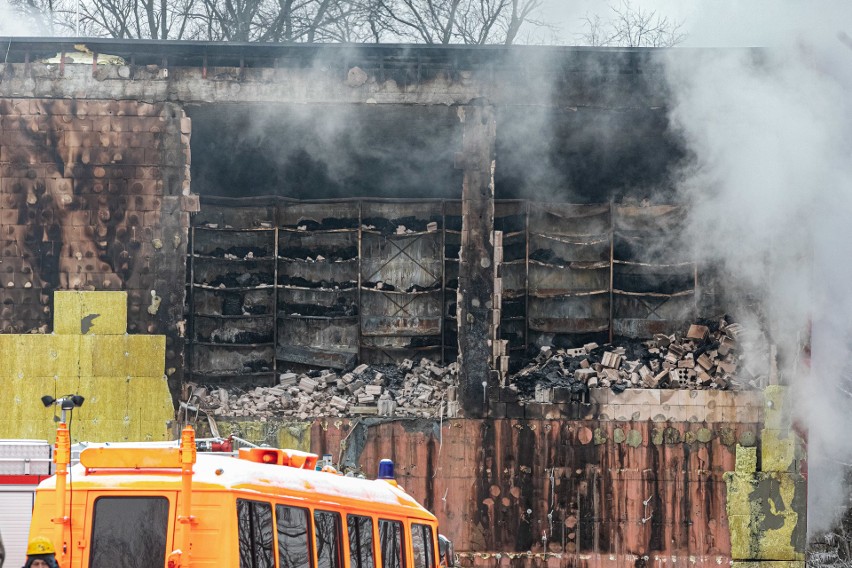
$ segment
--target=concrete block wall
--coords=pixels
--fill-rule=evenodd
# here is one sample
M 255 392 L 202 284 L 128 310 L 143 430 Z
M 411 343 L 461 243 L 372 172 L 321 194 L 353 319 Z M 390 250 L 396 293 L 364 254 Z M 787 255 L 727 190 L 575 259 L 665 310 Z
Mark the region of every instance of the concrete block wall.
M 54 439 L 55 425 L 51 417 L 59 411 L 53 407 L 45 408 L 39 399 L 46 394 L 56 398 L 77 393 L 85 398 L 83 406 L 74 410 L 70 424 L 73 441 L 141 441 L 170 439 L 170 423 L 175 417 L 165 373 L 166 338 L 162 335 L 127 335 L 127 292 L 89 292 L 61 291 L 55 293 L 56 317 L 53 334 L 0 334 L 0 382 L 10 394 L 11 403 L 0 416 L 0 438 Z

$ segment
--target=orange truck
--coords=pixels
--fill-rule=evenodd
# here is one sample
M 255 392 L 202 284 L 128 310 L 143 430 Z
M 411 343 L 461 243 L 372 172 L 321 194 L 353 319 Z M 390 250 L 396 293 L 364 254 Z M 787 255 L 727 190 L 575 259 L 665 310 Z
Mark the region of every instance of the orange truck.
M 379 467 L 379 479 L 371 480 L 342 476 L 329 466 L 318 468 L 316 454 L 271 448 L 241 448 L 237 454 L 199 452 L 192 428 L 184 428 L 179 445 L 145 444 L 100 445 L 82 450 L 79 464 L 69 468 L 70 446 L 67 429 L 60 423 L 54 456 L 56 474 L 37 487 L 29 538 L 48 537 L 55 545 L 57 561 L 62 568 L 187 568 L 191 567 L 278 568 L 436 568 L 452 564 L 451 543 L 438 534 L 437 519 L 393 480 L 393 463 L 383 459 Z

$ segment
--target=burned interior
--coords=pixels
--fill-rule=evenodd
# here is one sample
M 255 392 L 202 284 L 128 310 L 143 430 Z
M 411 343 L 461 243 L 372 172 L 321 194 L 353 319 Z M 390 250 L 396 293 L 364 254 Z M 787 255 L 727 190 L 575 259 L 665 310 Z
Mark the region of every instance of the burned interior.
M 785 413 L 783 379 L 767 363 L 784 357 L 728 301 L 726 276 L 694 260 L 702 239 L 687 231 L 691 205 L 674 187 L 691 158 L 669 119 L 670 99 L 660 51 L 558 48 L 205 44 L 91 40 L 84 54 L 64 39 L 10 39 L 0 77 L 0 333 L 51 334 L 56 290 L 127 291 L 127 333 L 164 336 L 164 367 L 178 422 L 281 447 L 290 443 L 319 454 L 333 452 L 343 468 L 394 458 L 406 490 L 422 500 L 456 541 L 465 566 L 640 566 L 687 561 L 702 568 L 755 557 L 751 526 L 773 537 L 765 550 L 797 545 L 805 526 L 801 449 Z M 128 407 L 140 401 L 125 393 L 135 377 L 92 377 L 91 389 L 108 391 Z M 767 514 L 769 490 L 782 493 L 783 515 Z M 26 377 L 4 378 L 26 391 Z
M 189 107 L 193 124 L 192 185 L 201 198 L 200 212 L 193 216 L 188 261 L 189 377 L 199 382 L 250 378 L 259 385 L 273 385 L 276 372 L 314 367 L 347 370 L 360 363 L 385 364 L 425 358 L 445 365 L 457 360 L 458 262 L 464 216 L 478 214 L 462 207 L 459 157 L 463 128 L 452 106 L 302 105 L 217 105 Z M 507 105 L 497 109 L 494 220 L 499 262 L 492 279 L 499 280 L 497 338 L 505 343 L 506 370 L 517 371 L 544 346 L 572 348 L 621 337 L 642 338 L 678 331 L 702 314 L 699 273 L 679 232 L 686 211 L 675 199 L 670 180 L 684 156 L 660 109 L 577 109 L 545 111 Z

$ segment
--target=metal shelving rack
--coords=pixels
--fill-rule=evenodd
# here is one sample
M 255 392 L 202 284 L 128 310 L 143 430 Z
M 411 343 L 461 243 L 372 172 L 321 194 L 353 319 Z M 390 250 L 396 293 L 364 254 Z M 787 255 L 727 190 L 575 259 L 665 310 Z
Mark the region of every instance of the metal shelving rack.
M 305 337 L 300 347 L 322 367 L 358 361 L 380 362 L 424 355 L 448 364 L 453 358 L 452 326 L 458 325 L 448 307 L 456 300 L 456 289 L 449 286 L 455 259 L 446 254 L 460 232 L 454 224 L 462 211 L 458 200 L 406 200 L 360 199 L 300 201 L 276 198 L 269 206 L 270 226 L 225 226 L 224 218 L 253 219 L 227 205 L 217 212 L 215 203 L 207 211 L 219 217 L 193 223 L 189 231 L 187 298 L 189 304 L 187 350 L 189 378 L 273 378 L 281 366 L 280 347 L 287 343 L 290 321 L 337 321 L 350 339 L 323 353 L 324 343 Z M 695 263 L 682 257 L 641 257 L 650 239 L 671 237 L 668 228 L 679 213 L 673 206 L 636 207 L 611 203 L 582 205 L 544 204 L 525 200 L 500 203 L 510 231 L 504 233 L 504 246 L 515 246 L 512 302 L 520 302 L 513 314 L 502 319 L 519 336 L 513 336 L 510 355 L 526 348 L 541 332 L 562 335 L 570 342 L 598 332 L 605 340 L 617 335 L 640 335 L 677 328 L 682 322 L 674 316 L 696 310 L 699 273 Z M 282 251 L 291 238 L 300 246 L 297 235 L 308 243 L 354 248 L 354 258 L 325 264 L 331 279 L 351 281 L 353 286 L 334 290 L 303 288 L 314 293 L 348 297 L 358 313 L 331 317 L 282 314 L 284 298 L 299 297 L 295 286 L 282 286 L 283 268 L 307 262 L 283 257 Z M 272 347 L 265 372 L 232 372 L 219 374 L 194 368 L 201 350 L 221 348 L 235 352 Z M 231 314 L 203 310 L 204 294 L 247 293 L 267 291 L 273 306 L 267 313 Z M 203 283 L 210 263 L 223 263 L 222 273 L 243 271 L 260 263 L 271 263 L 272 285 L 216 287 Z M 221 343 L 198 337 L 216 321 L 234 329 L 242 321 L 247 329 L 258 329 L 257 322 L 271 320 L 272 343 Z M 226 258 L 209 254 L 207 234 L 234 235 L 233 239 L 218 237 L 223 248 L 254 234 L 272 255 L 259 258 Z M 389 234 L 363 228 L 368 217 L 393 218 L 393 214 L 438 221 L 438 231 Z M 346 229 L 297 230 L 283 225 L 285 215 L 309 218 L 340 217 L 348 222 Z M 364 285 L 369 279 L 403 279 L 394 291 L 372 289 Z M 532 254 L 541 247 L 556 260 L 544 263 Z M 437 345 L 424 340 L 425 348 L 409 341 L 416 336 L 436 337 Z M 427 290 L 407 292 L 413 274 Z M 654 286 L 655 278 L 665 280 L 665 286 Z M 384 254 L 384 261 L 370 256 Z M 312 328 L 321 336 L 322 326 Z
M 367 212 L 389 221 L 410 216 L 411 210 L 423 211 L 422 216 L 415 220 L 427 223 L 433 221 L 442 224 L 434 231 L 417 231 L 387 234 L 380 231 L 364 229 L 364 209 L 362 216 L 359 288 L 362 299 L 359 352 L 362 360 L 381 363 L 397 360 L 402 357 L 431 356 L 439 360 L 443 359 L 443 304 L 436 309 L 434 305 L 444 301 L 444 263 L 438 260 L 443 256 L 422 258 L 416 254 L 417 246 L 431 241 L 433 249 L 443 244 L 444 200 L 363 200 L 368 204 Z M 411 267 L 410 277 L 420 273 L 425 290 L 408 291 L 403 280 L 405 274 L 394 269 L 401 264 Z M 386 247 L 388 258 L 372 263 L 365 269 L 366 256 L 364 246 L 365 239 L 373 241 L 372 251 Z M 431 337 L 442 343 L 431 346 L 401 345 L 407 337 Z M 381 281 L 392 285 L 394 290 L 371 288 L 364 285 L 377 277 Z M 423 333 L 416 333 L 410 325 L 421 321 Z M 365 313 L 367 308 L 378 310 L 384 301 L 385 311 Z M 432 319 L 438 321 L 434 327 L 429 325 Z M 377 344 L 383 338 L 387 342 L 383 345 Z M 366 341 L 365 338 L 375 338 L 375 342 Z M 396 211 L 389 214 L 394 206 Z
M 274 355 L 262 358 L 264 349 L 273 353 L 277 329 L 274 320 L 274 313 L 226 313 L 224 294 L 237 294 L 243 311 L 247 297 L 253 292 L 266 292 L 270 297 L 268 301 L 275 302 L 277 270 L 275 259 L 277 254 L 276 229 L 272 227 L 257 227 L 234 226 L 221 211 L 217 223 L 194 224 L 190 229 L 190 244 L 188 252 L 189 278 L 187 283 L 189 304 L 187 347 L 188 377 L 193 380 L 210 381 L 259 382 L 274 383 L 276 368 Z M 273 283 L 244 286 L 213 285 L 203 282 L 206 278 L 234 273 L 262 272 L 265 264 L 271 269 Z M 234 368 L 212 368 L 204 369 L 197 361 L 204 350 L 233 353 Z M 215 332 L 225 328 L 236 335 L 243 332 L 271 335 L 272 342 L 259 342 L 217 341 L 212 339 Z M 228 248 L 229 244 L 235 246 L 257 247 L 267 251 L 262 256 L 233 258 L 211 254 L 209 248 Z M 236 368 L 240 362 L 266 367 L 258 372 L 251 367 Z M 213 294 L 218 299 L 202 301 L 201 294 Z M 210 309 L 209 304 L 218 302 L 221 295 L 221 309 Z M 262 325 L 263 320 L 273 320 L 270 326 Z M 228 360 L 228 355 L 217 357 L 217 361 Z M 258 359 L 250 360 L 254 355 L 261 355 Z M 234 235 L 232 240 L 223 236 Z

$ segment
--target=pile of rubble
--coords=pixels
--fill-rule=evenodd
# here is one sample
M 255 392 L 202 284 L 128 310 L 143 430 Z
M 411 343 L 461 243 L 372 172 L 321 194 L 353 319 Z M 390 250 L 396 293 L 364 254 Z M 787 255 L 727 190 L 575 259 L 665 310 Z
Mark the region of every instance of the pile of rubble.
M 751 368 L 742 361 L 743 325 L 723 320 L 690 326 L 686 334 L 658 335 L 647 341 L 628 341 L 617 346 L 592 343 L 573 349 L 544 347 L 528 365 L 506 379 L 506 388 L 514 392 L 519 401 L 551 402 L 553 387 L 567 387 L 576 402 L 588 403 L 590 389 L 607 388 L 618 394 L 628 388 L 653 388 L 728 389 L 759 385 L 766 379 L 765 370 Z M 303 420 L 319 416 L 375 415 L 389 417 L 454 417 L 458 415 L 458 364 L 442 366 L 423 358 L 418 364 L 408 359 L 399 365 L 361 365 L 346 373 L 329 370 L 313 370 L 305 373 L 283 372 L 275 387 L 258 387 L 248 392 L 191 385 L 189 404 L 215 417 L 290 417 Z M 757 350 L 750 340 L 749 353 Z
M 742 350 L 740 344 L 743 327 L 738 323 L 729 323 L 723 319 L 706 325 L 695 324 L 690 326 L 686 334 L 657 334 L 649 341 L 631 342 L 618 346 L 589 343 L 580 348 L 566 349 L 543 348 L 530 364 L 509 378 L 508 388 L 517 392 L 521 399 L 531 397 L 540 402 L 548 402 L 549 392 L 553 387 L 568 387 L 577 400 L 588 401 L 588 389 L 609 388 L 617 394 L 628 388 L 661 388 L 726 389 L 761 385 L 767 369 L 746 367 L 740 368 Z
M 191 387 L 191 395 L 188 404 L 216 417 L 252 417 L 262 419 L 272 417 L 291 417 L 303 420 L 319 416 L 375 415 L 381 416 L 414 417 L 458 416 L 457 392 L 458 366 L 454 363 L 443 367 L 423 358 L 418 364 L 408 359 L 399 365 L 361 365 L 348 372 L 342 374 L 332 370 L 315 370 L 299 374 L 288 371 L 279 375 L 279 385 L 272 387 L 258 387 L 248 392 L 235 392 L 223 388 Z

